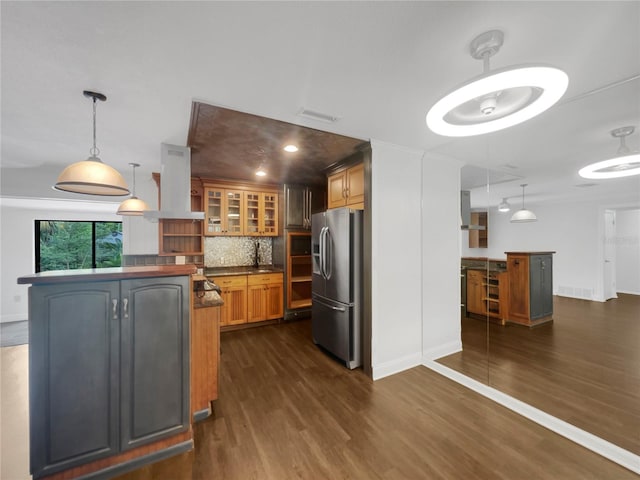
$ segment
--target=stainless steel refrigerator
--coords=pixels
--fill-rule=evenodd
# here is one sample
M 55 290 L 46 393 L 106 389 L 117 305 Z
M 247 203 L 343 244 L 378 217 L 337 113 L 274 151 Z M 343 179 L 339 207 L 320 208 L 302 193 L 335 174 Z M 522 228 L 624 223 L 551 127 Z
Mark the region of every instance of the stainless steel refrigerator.
M 312 327 L 313 341 L 344 362 L 348 368 L 352 369 L 362 365 L 362 211 L 345 208 L 339 208 L 312 215 L 312 237 L 311 241 L 312 259 Z

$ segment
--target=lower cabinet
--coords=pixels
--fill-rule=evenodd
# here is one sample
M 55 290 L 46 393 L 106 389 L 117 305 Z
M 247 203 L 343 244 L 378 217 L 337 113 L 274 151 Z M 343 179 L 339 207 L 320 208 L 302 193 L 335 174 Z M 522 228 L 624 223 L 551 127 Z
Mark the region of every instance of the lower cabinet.
M 275 273 L 273 274 L 261 274 L 248 276 L 248 322 L 255 322 L 273 319 L 282 318 L 284 313 L 283 296 L 284 291 L 283 284 L 283 273 Z
M 220 323 L 221 327 L 257 322 L 274 319 L 282 318 L 284 314 L 284 292 L 283 273 L 274 273 L 247 275 L 235 275 L 214 277 L 210 279 L 221 288 L 221 296 L 224 304 L 221 308 L 221 316 Z
M 126 280 L 53 284 L 32 286 L 29 291 L 30 354 L 30 439 L 31 473 L 35 479 L 152 443 L 189 429 L 189 277 L 177 276 Z
M 531 326 L 550 321 L 553 315 L 553 291 L 552 282 L 553 260 L 552 256 L 554 252 L 506 252 L 508 267 L 510 274 L 509 321 L 516 323 Z

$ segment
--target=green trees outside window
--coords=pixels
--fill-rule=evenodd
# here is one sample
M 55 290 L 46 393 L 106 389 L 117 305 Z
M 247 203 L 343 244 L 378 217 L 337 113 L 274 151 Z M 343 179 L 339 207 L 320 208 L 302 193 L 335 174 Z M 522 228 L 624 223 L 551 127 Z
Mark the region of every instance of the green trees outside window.
M 35 220 L 36 272 L 55 270 L 67 270 L 88 268 L 121 267 L 122 247 L 122 222 L 75 221 Z

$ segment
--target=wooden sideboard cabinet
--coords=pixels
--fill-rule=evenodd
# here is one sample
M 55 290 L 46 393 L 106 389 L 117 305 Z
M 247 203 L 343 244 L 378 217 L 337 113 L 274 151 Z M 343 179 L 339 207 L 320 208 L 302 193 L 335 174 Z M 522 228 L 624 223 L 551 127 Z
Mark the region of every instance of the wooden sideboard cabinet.
M 532 326 L 551 321 L 553 313 L 553 288 L 552 284 L 553 268 L 553 252 L 507 252 L 507 266 L 509 274 L 509 322 Z

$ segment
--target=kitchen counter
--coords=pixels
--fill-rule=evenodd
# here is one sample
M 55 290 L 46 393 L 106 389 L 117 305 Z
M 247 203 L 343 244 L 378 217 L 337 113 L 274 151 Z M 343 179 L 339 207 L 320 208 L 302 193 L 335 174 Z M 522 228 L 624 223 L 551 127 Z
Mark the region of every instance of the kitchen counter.
M 282 267 L 271 265 L 264 265 L 257 268 L 252 266 L 217 267 L 209 268 L 205 268 L 204 274 L 208 277 L 242 275 L 249 275 L 271 273 L 282 273 L 285 271 Z
M 497 271 L 498 272 L 507 270 L 507 264 L 506 259 L 493 259 L 485 257 L 461 257 L 461 266 L 466 269 L 469 270 Z
M 17 279 L 17 284 L 53 284 L 70 282 L 87 281 L 121 280 L 122 279 L 173 276 L 190 275 L 196 272 L 196 265 L 167 265 L 165 266 L 141 266 L 102 268 L 92 269 L 61 270 L 42 272 L 34 274 L 22 276 Z

